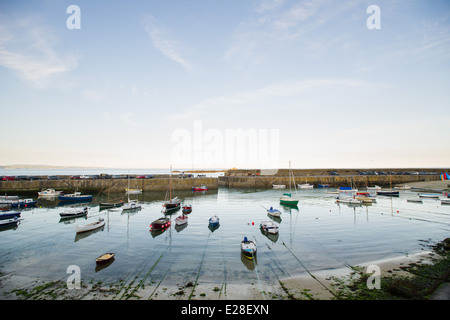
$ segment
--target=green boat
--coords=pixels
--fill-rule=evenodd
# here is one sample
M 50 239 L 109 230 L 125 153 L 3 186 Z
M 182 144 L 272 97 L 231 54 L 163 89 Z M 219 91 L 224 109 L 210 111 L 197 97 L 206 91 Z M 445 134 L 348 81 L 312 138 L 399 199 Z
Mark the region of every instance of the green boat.
M 296 206 L 298 204 L 299 200 L 295 198 L 292 198 L 292 197 L 291 193 L 286 193 L 284 193 L 282 197 L 280 199 L 280 204 L 288 205 L 292 206 Z M 291 165 L 289 161 L 289 182 L 290 192 L 291 192 L 291 176 L 292 176 L 295 192 L 297 193 L 295 182 L 291 168 Z

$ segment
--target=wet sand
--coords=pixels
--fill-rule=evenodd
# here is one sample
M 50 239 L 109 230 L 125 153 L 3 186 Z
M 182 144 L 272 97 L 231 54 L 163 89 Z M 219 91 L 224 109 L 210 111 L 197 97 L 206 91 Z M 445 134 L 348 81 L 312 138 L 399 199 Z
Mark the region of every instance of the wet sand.
M 259 283 L 243 284 L 227 284 L 219 287 L 214 283 L 202 282 L 171 286 L 156 283 L 139 285 L 119 282 L 112 285 L 105 285 L 97 283 L 85 283 L 83 279 L 81 288 L 68 290 L 65 279 L 54 282 L 29 276 L 6 274 L 0 275 L 0 300 L 40 299 L 49 300 L 179 300 L 289 300 L 293 299 L 306 300 L 331 300 L 335 291 L 333 277 L 344 279 L 353 271 L 349 268 L 323 270 L 276 281 L 271 285 Z M 414 263 L 427 263 L 433 254 L 432 252 L 421 252 L 416 254 L 385 260 L 374 261 L 359 265 L 366 270 L 367 266 L 376 265 L 381 269 L 381 276 L 396 274 L 408 274 L 399 268 Z

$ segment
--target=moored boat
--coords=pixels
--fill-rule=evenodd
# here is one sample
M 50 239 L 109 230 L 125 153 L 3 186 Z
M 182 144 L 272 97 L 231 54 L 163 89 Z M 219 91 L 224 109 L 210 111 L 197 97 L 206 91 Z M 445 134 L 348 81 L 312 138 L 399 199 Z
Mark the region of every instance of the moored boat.
M 182 207 L 182 210 L 183 214 L 188 214 L 192 212 L 192 206 L 190 205 L 186 205 Z
M 158 230 L 168 228 L 171 224 L 170 219 L 167 217 L 162 217 L 152 222 L 150 225 L 151 230 Z
M 36 201 L 30 198 L 29 199 L 25 199 L 15 200 L 9 201 L 11 208 L 25 208 L 32 207 L 36 206 Z
M 245 239 L 241 241 L 241 251 L 244 256 L 249 259 L 254 259 L 256 255 L 257 249 L 256 244 L 254 241 L 246 239 L 248 238 L 246 237 L 243 238 Z
M 76 233 L 80 233 L 90 231 L 99 228 L 103 227 L 105 224 L 105 222 L 103 218 L 99 218 L 98 221 L 93 222 L 85 225 L 76 225 L 75 228 Z
M 192 187 L 192 191 L 195 192 L 208 191 L 208 188 L 204 185 L 199 186 L 201 187 Z
M 275 234 L 278 233 L 278 229 L 279 229 L 277 225 L 272 221 L 262 221 L 260 225 L 260 228 L 264 231 L 271 234 Z
M 18 225 L 20 221 L 21 220 L 17 217 L 13 217 L 15 218 L 0 220 L 0 229 L 13 227 Z
M 137 200 L 136 199 L 130 200 L 129 198 L 128 202 L 124 203 L 122 207 L 120 207 L 124 210 L 128 210 L 139 209 L 142 207 L 141 203 Z
M 274 184 L 273 185 L 273 189 L 285 189 L 286 187 L 286 185 Z
M 212 216 L 209 220 L 209 226 L 214 227 L 218 226 L 220 221 L 219 217 L 216 215 Z
M 92 201 L 92 195 L 82 195 L 81 192 L 76 192 L 72 194 L 62 194 L 58 195 L 58 199 L 61 201 L 74 202 L 88 202 Z
M 187 216 L 183 214 L 179 216 L 175 219 L 177 225 L 182 225 L 187 223 L 188 221 L 188 216 Z
M 298 184 L 298 187 L 301 189 L 313 189 L 314 187 L 313 185 L 306 183 L 304 184 Z
M 142 193 L 142 189 L 136 189 L 138 188 L 132 189 L 127 189 L 129 188 L 125 189 L 126 194 L 140 194 Z
M 22 212 L 10 210 L 8 211 L 0 211 L 0 220 L 9 219 L 11 219 L 15 217 L 20 217 L 21 213 Z
M 450 205 L 450 199 L 442 199 L 441 201 L 441 205 L 442 204 Z
M 64 210 L 64 211 L 60 213 L 60 217 L 63 218 L 70 218 L 75 217 L 84 216 L 88 214 L 88 208 L 86 207 L 80 207 L 78 208 L 68 208 Z
M 103 264 L 113 260 L 115 256 L 115 253 L 106 253 L 96 258 L 96 264 Z
M 377 195 L 390 196 L 397 196 L 398 198 L 399 194 L 399 191 L 397 190 L 391 190 L 388 189 L 384 190 L 377 190 Z
M 268 208 L 270 209 L 266 209 L 268 214 L 275 217 L 280 217 L 281 213 L 279 210 L 275 209 L 272 207 Z
M 44 197 L 43 196 L 55 197 L 63 193 L 62 191 L 56 191 L 53 189 L 50 188 L 39 192 L 38 191 L 38 196 Z
M 343 203 L 353 205 L 361 205 L 362 203 L 362 201 L 354 198 L 346 197 L 344 198 L 337 198 L 337 202 L 339 203 Z
M 439 198 L 440 196 L 440 194 L 434 193 L 422 193 L 417 195 L 420 197 L 425 198 Z
M 411 188 L 411 187 L 407 185 L 402 185 L 404 186 L 398 186 L 394 187 L 394 189 L 401 190 L 410 190 Z

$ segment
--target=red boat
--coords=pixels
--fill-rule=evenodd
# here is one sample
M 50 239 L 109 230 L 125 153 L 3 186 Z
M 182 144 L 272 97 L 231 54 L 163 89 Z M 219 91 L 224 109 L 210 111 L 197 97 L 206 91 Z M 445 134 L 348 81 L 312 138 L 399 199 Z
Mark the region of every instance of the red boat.
M 196 192 L 197 191 L 206 191 L 209 189 L 205 186 L 203 185 L 199 187 L 192 187 L 192 191 Z
M 190 205 L 186 205 L 182 207 L 182 211 L 184 214 L 191 213 L 192 211 L 192 206 Z
M 152 222 L 152 223 L 150 226 L 151 229 L 154 230 L 158 230 L 163 229 L 169 227 L 171 223 L 168 217 L 162 217 Z

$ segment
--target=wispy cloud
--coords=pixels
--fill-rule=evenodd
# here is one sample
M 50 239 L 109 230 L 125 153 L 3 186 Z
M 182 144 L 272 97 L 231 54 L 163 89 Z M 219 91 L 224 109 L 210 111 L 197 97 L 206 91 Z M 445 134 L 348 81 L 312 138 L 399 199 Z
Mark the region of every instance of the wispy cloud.
M 324 26 L 329 26 L 329 22 L 334 24 L 330 27 L 335 27 L 337 20 L 342 18 L 344 14 L 351 12 L 358 4 L 358 1 L 352 0 L 337 4 L 331 0 L 300 1 L 282 0 L 275 0 L 273 1 L 262 1 L 256 6 L 252 16 L 239 24 L 233 33 L 231 42 L 224 54 L 225 60 L 233 62 L 238 68 L 250 62 L 256 63 L 263 61 L 262 56 L 272 48 L 277 47 L 277 48 L 294 43 L 306 44 L 307 48 L 311 48 L 309 44 L 313 40 L 316 44 L 318 41 L 324 44 L 324 48 L 329 46 L 329 41 L 334 41 L 333 33 L 328 33 L 328 37 L 318 40 L 313 32 Z
M 179 64 L 188 71 L 190 72 L 194 71 L 192 65 L 184 58 L 182 53 L 183 49 L 181 43 L 173 39 L 173 37 L 153 16 L 149 15 L 144 20 L 143 25 L 147 33 L 150 37 L 152 43 L 155 48 L 160 51 L 163 55 Z
M 71 70 L 76 67 L 78 58 L 71 54 L 61 54 L 56 51 L 54 47 L 57 40 L 51 31 L 45 26 L 36 17 L 30 17 L 16 21 L 8 21 L 2 16 L 0 26 L 0 65 L 11 70 L 33 86 L 41 88 L 46 86 L 54 76 L 64 73 Z

